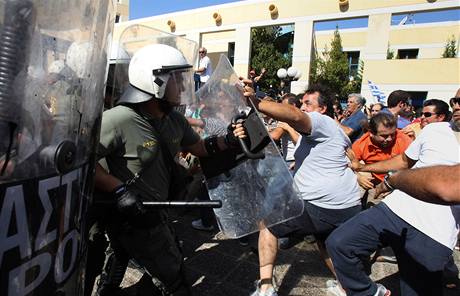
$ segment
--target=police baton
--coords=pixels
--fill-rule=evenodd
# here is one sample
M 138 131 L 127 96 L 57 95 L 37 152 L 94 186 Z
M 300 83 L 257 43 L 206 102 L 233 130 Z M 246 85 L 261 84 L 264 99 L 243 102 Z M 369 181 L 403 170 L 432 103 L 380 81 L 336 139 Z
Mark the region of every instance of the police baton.
M 152 208 L 152 209 L 159 208 L 222 208 L 222 200 L 211 200 L 209 201 L 152 201 L 142 202 L 143 206 L 147 208 L 147 209 Z M 115 203 L 114 201 L 106 200 L 101 200 L 99 201 L 94 201 L 94 205 L 114 205 Z

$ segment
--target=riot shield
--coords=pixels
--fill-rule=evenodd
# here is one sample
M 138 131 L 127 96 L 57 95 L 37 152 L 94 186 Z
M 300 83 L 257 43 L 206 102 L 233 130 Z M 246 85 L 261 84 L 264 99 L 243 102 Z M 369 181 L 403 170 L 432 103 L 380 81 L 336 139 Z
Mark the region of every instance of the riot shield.
M 113 80 L 114 90 L 121 94 L 125 92 L 129 84 L 129 80 L 128 73 L 130 60 L 137 51 L 149 45 L 156 44 L 162 44 L 170 46 L 179 50 L 190 65 L 195 65 L 197 58 L 198 46 L 196 42 L 165 32 L 146 26 L 137 24 L 127 27 L 121 34 L 119 40 L 117 40 L 118 47 L 117 62 L 116 60 Z M 189 104 L 195 101 L 195 94 L 193 88 L 193 76 L 190 71 L 190 75 L 187 75 L 182 83 L 185 85 L 181 95 L 181 105 Z
M 94 167 L 94 150 L 98 139 L 107 61 L 106 47 L 111 42 L 108 37 L 113 25 L 113 2 L 109 0 L 92 1 L 88 0 L 1 0 L 0 5 L 0 267 L 0 295 L 81 295 L 84 275 L 86 244 L 83 234 L 85 226 L 84 216 L 90 199 Z
M 266 129 L 262 125 L 262 130 L 258 135 L 269 139 L 268 144 L 262 151 L 248 155 L 239 156 L 238 165 L 223 173 L 216 175 L 204 172 L 207 177 L 207 185 L 210 197 L 214 200 L 222 200 L 222 208 L 214 210 L 216 215 L 219 226 L 226 236 L 230 238 L 238 238 L 298 216 L 303 212 L 303 203 L 294 184 L 293 179 L 275 144 L 269 137 Z M 253 106 L 248 106 L 247 102 L 242 93 L 239 79 L 225 55 L 221 55 L 219 62 L 210 79 L 196 93 L 196 101 L 194 105 L 190 105 L 191 110 L 190 114 L 197 114 L 203 120 L 221 128 L 205 129 L 206 136 L 218 135 L 223 130 L 237 117 L 242 113 L 246 115 L 250 114 L 247 120 L 254 120 L 261 125 L 261 117 Z M 253 159 L 244 159 L 249 157 Z

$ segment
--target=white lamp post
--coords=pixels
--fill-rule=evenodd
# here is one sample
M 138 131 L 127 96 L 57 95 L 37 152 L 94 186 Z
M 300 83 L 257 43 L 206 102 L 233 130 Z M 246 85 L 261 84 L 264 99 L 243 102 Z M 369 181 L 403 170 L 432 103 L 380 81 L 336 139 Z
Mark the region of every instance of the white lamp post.
M 297 80 L 302 76 L 302 72 L 296 69 L 296 68 L 292 66 L 287 69 L 287 70 L 283 68 L 278 69 L 277 72 L 277 77 L 286 84 L 289 85 L 289 90 L 290 88 L 290 83 L 295 80 Z

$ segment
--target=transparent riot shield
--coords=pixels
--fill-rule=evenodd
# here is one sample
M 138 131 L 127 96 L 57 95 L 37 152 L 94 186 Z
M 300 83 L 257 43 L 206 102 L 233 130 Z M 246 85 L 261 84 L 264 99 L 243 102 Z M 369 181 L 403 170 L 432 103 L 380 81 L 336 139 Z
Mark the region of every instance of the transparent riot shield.
M 190 65 L 195 65 L 197 59 L 198 47 L 197 43 L 182 37 L 158 30 L 154 28 L 137 24 L 128 27 L 123 31 L 118 39 L 116 39 L 118 46 L 117 60 L 115 64 L 114 76 L 113 77 L 114 93 L 122 94 L 126 89 L 129 83 L 128 74 L 130 60 L 138 50 L 146 46 L 154 44 L 162 44 L 170 46 L 179 50 Z M 195 94 L 193 88 L 193 75 L 186 76 L 183 82 L 184 87 L 181 96 L 181 104 L 184 106 L 195 101 Z
M 113 26 L 113 2 L 109 0 L 0 0 L 0 295 L 81 295 L 85 264 L 86 242 L 83 234 L 85 226 L 85 214 L 91 196 L 94 165 L 94 150 L 98 140 L 107 62 L 106 46 L 112 41 L 107 38 Z
M 303 203 L 294 184 L 290 172 L 272 139 L 256 159 L 248 159 L 241 161 L 239 165 L 226 172 L 206 179 L 211 200 L 222 200 L 222 208 L 214 210 L 220 227 L 226 236 L 232 238 L 238 238 L 298 216 L 303 212 Z M 211 77 L 200 89 L 196 94 L 197 101 L 192 105 L 190 114 L 195 114 L 202 120 L 215 128 L 205 128 L 206 136 L 220 135 L 238 114 L 255 112 L 255 108 L 248 106 L 242 93 L 239 79 L 225 55 L 221 55 L 219 63 Z M 261 120 L 261 116 L 257 113 L 256 120 Z M 262 132 L 268 137 L 267 131 L 263 128 Z

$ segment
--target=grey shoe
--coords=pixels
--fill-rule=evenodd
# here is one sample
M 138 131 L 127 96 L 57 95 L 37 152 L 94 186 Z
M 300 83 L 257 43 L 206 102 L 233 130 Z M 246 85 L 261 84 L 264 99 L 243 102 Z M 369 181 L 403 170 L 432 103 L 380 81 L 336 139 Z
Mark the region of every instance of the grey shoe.
M 266 291 L 262 292 L 260 290 L 260 280 L 258 280 L 255 282 L 256 290 L 249 296 L 278 296 L 278 295 L 275 290 L 273 286 L 269 287 Z

